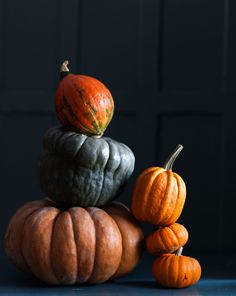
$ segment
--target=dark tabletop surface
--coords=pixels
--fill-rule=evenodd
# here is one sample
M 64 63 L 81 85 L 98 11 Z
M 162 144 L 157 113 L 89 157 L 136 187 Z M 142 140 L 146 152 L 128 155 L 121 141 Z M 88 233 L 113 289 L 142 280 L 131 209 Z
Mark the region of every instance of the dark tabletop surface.
M 136 269 L 127 276 L 107 283 L 97 285 L 65 286 L 50 286 L 28 277 L 15 269 L 11 264 L 5 264 L 4 271 L 1 268 L 0 287 L 0 295 L 78 295 L 82 296 L 89 295 L 99 295 L 103 296 L 114 295 L 186 295 L 190 296 L 194 295 L 212 295 L 216 296 L 221 295 L 236 295 L 236 255 L 199 255 L 198 258 L 202 266 L 202 278 L 197 284 L 191 287 L 183 289 L 165 289 L 159 286 L 152 277 L 150 270 L 151 261 L 150 257 L 144 257 Z

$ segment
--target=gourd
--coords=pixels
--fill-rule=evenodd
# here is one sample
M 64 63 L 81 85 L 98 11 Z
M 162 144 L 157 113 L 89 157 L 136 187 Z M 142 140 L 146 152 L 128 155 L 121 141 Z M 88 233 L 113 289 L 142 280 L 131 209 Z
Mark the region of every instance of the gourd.
M 145 170 L 140 174 L 136 181 L 132 195 L 131 210 L 135 217 L 140 221 L 149 222 L 161 226 L 166 226 L 175 223 L 181 214 L 186 198 L 186 187 L 182 178 L 176 173 L 172 171 L 172 167 L 175 160 L 178 155 L 183 148 L 183 145 L 178 145 L 178 147 L 174 150 L 165 163 L 163 167 L 152 167 Z
M 176 254 L 163 254 L 154 261 L 152 269 L 153 274 L 158 283 L 160 283 L 163 287 L 172 288 L 184 288 L 195 284 L 200 279 L 201 275 L 201 267 L 198 261 L 194 258 L 186 256 L 181 255 L 183 248 L 180 248 Z
M 147 236 L 146 241 L 146 247 L 148 252 L 154 255 L 158 255 L 162 253 L 171 253 L 176 251 L 185 245 L 188 240 L 188 232 L 186 228 L 182 225 L 178 223 L 175 223 L 168 226 L 162 227 L 161 227 L 152 233 Z
M 38 164 L 38 173 L 40 185 L 46 194 L 52 199 L 59 203 L 69 206 L 101 206 L 109 202 L 115 198 L 121 193 L 134 169 L 135 159 L 133 154 L 129 147 L 124 144 L 106 137 L 100 137 L 100 138 L 88 136 L 64 129 L 55 127 L 48 130 L 45 135 L 43 143 L 44 150 Z
M 143 233 L 140 225 L 134 218 L 126 207 L 120 203 L 114 203 L 102 209 L 94 207 L 89 207 L 85 208 L 77 207 L 69 208 L 64 211 L 59 208 L 50 199 L 46 199 L 26 203 L 15 213 L 10 222 L 5 237 L 5 249 L 8 256 L 18 268 L 35 276 L 46 283 L 70 285 L 84 283 L 101 283 L 113 278 L 124 275 L 132 270 L 138 262 L 141 254 L 143 239 Z
M 62 125 L 88 135 L 102 135 L 113 117 L 114 109 L 114 102 L 111 93 L 103 83 L 92 77 L 84 75 L 75 75 L 70 73 L 68 67 L 68 61 L 65 61 L 61 67 L 61 79 L 55 93 L 55 104 L 57 116 Z

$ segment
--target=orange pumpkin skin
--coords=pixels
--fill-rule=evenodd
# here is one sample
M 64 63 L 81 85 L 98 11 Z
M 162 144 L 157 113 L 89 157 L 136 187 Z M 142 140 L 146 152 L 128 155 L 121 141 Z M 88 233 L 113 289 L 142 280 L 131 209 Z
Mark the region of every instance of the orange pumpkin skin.
M 161 226 L 166 226 L 175 223 L 181 214 L 182 212 L 186 197 L 186 187 L 182 178 L 171 170 L 167 164 L 165 168 L 157 167 L 152 167 L 145 170 L 139 176 L 136 181 L 132 195 L 131 210 L 135 217 L 140 221 L 149 222 Z M 168 162 L 169 163 L 173 164 L 173 155 L 176 157 L 173 153 Z
M 163 254 L 154 261 L 152 269 L 153 274 L 157 282 L 161 284 L 163 287 L 172 288 L 184 288 L 193 285 L 198 282 L 201 276 L 201 267 L 199 263 L 196 259 L 182 255 L 178 256 L 175 254 Z
M 76 75 L 65 72 L 67 73 L 60 81 L 55 94 L 55 105 L 58 118 L 61 124 L 69 128 L 73 128 L 87 135 L 102 135 L 113 117 L 114 109 L 114 104 L 112 96 L 110 92 L 105 85 L 96 79 L 89 76 L 81 75 Z
M 101 283 L 106 281 L 113 277 L 121 276 L 131 271 L 139 261 L 141 253 L 143 238 L 143 233 L 139 223 L 134 218 L 125 206 L 117 203 L 113 203 L 109 206 L 102 209 L 91 207 L 86 208 L 74 207 L 64 211 L 56 208 L 54 203 L 49 200 L 42 200 L 27 203 L 17 211 L 10 221 L 5 237 L 5 249 L 8 256 L 19 269 L 32 274 L 41 280 L 50 284 L 61 284 L 68 285 L 84 283 Z
M 146 239 L 146 247 L 148 252 L 154 255 L 157 255 L 163 253 L 172 253 L 179 249 L 181 247 L 185 245 L 188 240 L 188 232 L 186 228 L 182 225 L 178 223 L 175 223 L 165 227 L 161 227 L 157 230 L 149 235 Z

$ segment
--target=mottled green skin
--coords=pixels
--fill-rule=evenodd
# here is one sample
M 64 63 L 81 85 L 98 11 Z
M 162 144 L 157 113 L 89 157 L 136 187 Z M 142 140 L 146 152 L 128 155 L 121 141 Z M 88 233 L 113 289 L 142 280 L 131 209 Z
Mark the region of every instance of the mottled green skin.
M 118 196 L 132 173 L 134 168 L 135 159 L 131 150 L 125 145 L 109 138 L 103 137 L 99 138 L 91 137 L 71 131 L 67 131 L 60 128 L 51 128 L 46 133 L 44 137 L 44 150 L 38 165 L 38 170 L 39 180 L 42 188 L 49 197 L 55 201 L 68 206 L 101 206 L 112 200 Z

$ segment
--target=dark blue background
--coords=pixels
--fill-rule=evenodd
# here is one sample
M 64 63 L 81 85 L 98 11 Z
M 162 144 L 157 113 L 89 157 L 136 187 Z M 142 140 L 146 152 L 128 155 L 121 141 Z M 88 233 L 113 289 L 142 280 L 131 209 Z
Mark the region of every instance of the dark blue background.
M 98 0 L 44 0 L 36 1 L 0 0 L 0 183 L 1 209 L 0 222 L 1 242 L 10 217 L 24 202 L 44 197 L 37 182 L 36 171 L 37 161 L 42 149 L 42 136 L 50 126 L 58 124 L 54 110 L 54 92 L 58 82 L 60 64 L 65 59 L 69 59 L 71 72 L 85 74 L 96 77 L 107 85 L 112 93 L 115 101 L 115 115 L 105 134 L 130 146 L 136 157 L 136 168 L 125 192 L 120 199 L 129 205 L 133 185 L 136 177 L 145 168 L 162 164 L 169 153 L 180 142 L 185 148 L 176 162 L 174 170 L 180 174 L 186 182 L 188 194 L 183 214 L 179 221 L 187 227 L 190 238 L 185 250 L 185 254 L 202 258 L 203 262 L 210 271 L 218 266 L 218 274 L 235 272 L 236 267 L 235 256 L 236 252 L 235 219 L 236 197 L 235 187 L 236 119 L 235 115 L 236 99 L 236 17 L 236 0 Z M 1 245 L 1 268 L 13 270 L 5 255 Z M 222 262 L 218 265 L 217 260 L 211 260 L 212 264 L 207 265 L 207 258 L 213 256 L 218 259 L 223 255 L 227 256 L 226 263 Z M 145 254 L 141 264 L 149 270 L 152 259 Z M 153 227 L 145 224 L 145 231 L 149 232 Z

